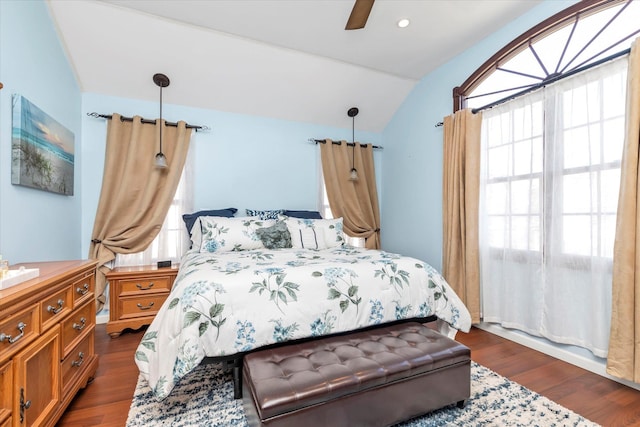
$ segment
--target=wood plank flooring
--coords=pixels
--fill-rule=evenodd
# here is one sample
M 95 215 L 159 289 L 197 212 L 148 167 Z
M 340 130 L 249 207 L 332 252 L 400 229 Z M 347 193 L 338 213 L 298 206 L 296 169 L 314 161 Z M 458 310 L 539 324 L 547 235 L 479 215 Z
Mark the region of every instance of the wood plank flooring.
M 554 358 L 473 327 L 469 334 L 459 333 L 456 339 L 471 348 L 473 360 L 539 393 L 601 425 L 609 427 L 640 426 L 640 392 Z M 100 363 L 95 379 L 85 390 L 81 390 L 57 425 L 59 427 L 124 426 L 139 372 L 132 358 L 144 331 L 127 332 L 112 340 L 105 331 L 105 325 L 98 325 L 96 331 L 96 351 L 100 356 Z

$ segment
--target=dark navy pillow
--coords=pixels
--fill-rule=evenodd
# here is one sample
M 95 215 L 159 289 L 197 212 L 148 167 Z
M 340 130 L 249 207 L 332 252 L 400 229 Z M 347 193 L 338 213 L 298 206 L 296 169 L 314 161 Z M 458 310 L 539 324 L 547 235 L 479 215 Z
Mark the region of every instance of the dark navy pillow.
M 203 216 L 233 217 L 237 210 L 236 208 L 226 208 L 228 209 L 210 210 L 204 210 L 189 214 L 182 215 L 183 220 L 185 223 L 190 236 L 191 234 L 191 230 L 198 217 Z
M 294 218 L 309 219 L 323 219 L 319 212 L 318 211 L 298 210 L 285 210 L 284 215 Z

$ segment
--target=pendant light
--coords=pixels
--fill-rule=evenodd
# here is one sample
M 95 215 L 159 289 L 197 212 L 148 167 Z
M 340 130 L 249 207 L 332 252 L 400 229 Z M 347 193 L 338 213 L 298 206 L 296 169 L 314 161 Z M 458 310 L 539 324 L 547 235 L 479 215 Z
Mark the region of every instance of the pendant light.
M 153 80 L 156 85 L 160 87 L 160 117 L 159 121 L 160 125 L 159 132 L 159 152 L 155 156 L 155 164 L 157 168 L 167 168 L 167 160 L 165 156 L 162 151 L 162 132 L 163 128 L 162 117 L 162 88 L 169 86 L 170 82 L 169 78 L 166 75 L 159 73 L 153 75 Z
M 352 181 L 358 181 L 358 173 L 355 167 L 355 151 L 356 145 L 354 136 L 355 122 L 355 117 L 359 112 L 359 108 L 353 107 L 348 110 L 348 116 L 352 118 L 352 145 L 353 143 L 352 150 L 352 167 L 350 171 L 349 180 Z

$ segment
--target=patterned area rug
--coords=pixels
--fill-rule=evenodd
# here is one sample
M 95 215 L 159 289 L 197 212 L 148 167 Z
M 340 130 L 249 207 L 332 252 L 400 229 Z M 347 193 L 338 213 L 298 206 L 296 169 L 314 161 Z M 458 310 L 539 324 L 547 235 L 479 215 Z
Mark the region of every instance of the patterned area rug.
M 495 373 L 487 368 L 472 362 L 471 373 L 471 397 L 463 410 L 453 405 L 397 425 L 405 427 L 462 426 L 598 426 L 588 420 L 536 393 Z M 208 426 L 212 427 L 247 426 L 241 399 L 233 400 L 233 386 L 230 374 L 224 373 L 218 364 L 200 365 L 182 380 L 165 400 L 157 403 L 144 379 L 139 378 L 127 420 L 126 427 L 185 426 Z

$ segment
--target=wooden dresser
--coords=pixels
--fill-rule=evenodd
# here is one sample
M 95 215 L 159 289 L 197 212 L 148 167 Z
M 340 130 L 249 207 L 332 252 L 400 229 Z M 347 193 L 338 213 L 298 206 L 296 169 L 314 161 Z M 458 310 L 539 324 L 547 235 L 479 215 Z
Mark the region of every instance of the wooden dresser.
M 0 292 L 0 427 L 54 426 L 79 389 L 84 388 L 94 377 L 99 362 L 94 348 L 95 314 L 95 261 L 80 260 L 21 264 L 10 267 L 40 268 L 39 277 L 29 280 Z
M 106 329 L 112 338 L 118 337 L 125 328 L 137 329 L 145 325 L 149 325 L 168 296 L 172 287 L 178 271 L 178 266 L 163 268 L 158 268 L 154 266 L 131 266 L 129 267 L 118 267 L 111 270 L 106 276 L 109 283 L 109 320 Z

